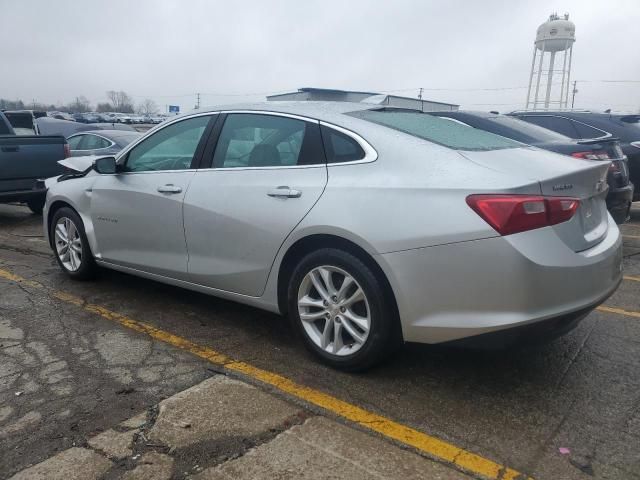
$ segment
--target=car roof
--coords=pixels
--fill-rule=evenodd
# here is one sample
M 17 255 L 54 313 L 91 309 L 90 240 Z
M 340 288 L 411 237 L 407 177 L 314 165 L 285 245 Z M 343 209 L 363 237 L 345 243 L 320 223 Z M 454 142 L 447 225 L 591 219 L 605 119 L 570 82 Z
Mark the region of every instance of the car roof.
M 77 133 L 73 135 L 89 134 L 93 134 L 111 139 L 116 139 L 120 137 L 137 136 L 142 136 L 139 132 L 124 130 L 111 130 L 105 129 L 103 130 L 89 130 L 77 132 Z
M 186 113 L 187 114 L 235 110 L 260 111 L 265 111 L 304 116 L 320 120 L 329 120 L 333 119 L 337 116 L 350 112 L 361 110 L 365 110 L 384 107 L 382 105 L 351 102 L 300 101 L 266 101 L 264 102 L 248 103 L 214 106 L 204 108 Z

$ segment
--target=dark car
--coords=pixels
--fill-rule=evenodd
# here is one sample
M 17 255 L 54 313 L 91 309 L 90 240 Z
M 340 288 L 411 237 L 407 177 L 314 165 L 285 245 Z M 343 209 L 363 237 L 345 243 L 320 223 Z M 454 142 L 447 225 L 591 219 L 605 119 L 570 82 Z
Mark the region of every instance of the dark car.
M 25 202 L 34 213 L 41 213 L 45 202 L 46 191 L 42 179 L 63 174 L 64 168 L 56 162 L 69 156 L 69 146 L 64 136 L 40 135 L 16 135 L 13 127 L 4 114 L 0 111 L 0 203 L 15 202 Z
M 597 137 L 607 134 L 611 134 L 619 140 L 621 148 L 628 160 L 630 181 L 636 185 L 640 184 L 640 114 L 624 114 L 596 113 L 588 111 L 518 111 L 509 114 L 531 123 L 544 127 L 570 137 L 580 139 Z M 640 190 L 635 190 L 633 201 L 640 201 Z
M 609 190 L 607 197 L 607 207 L 612 216 L 617 223 L 623 223 L 628 220 L 634 188 L 629 178 L 629 172 L 626 158 L 616 138 L 602 138 L 603 133 L 598 134 L 601 138 L 582 140 L 577 140 L 550 130 L 531 124 L 514 117 L 492 113 L 462 111 L 448 112 L 431 113 L 442 118 L 448 118 L 461 123 L 543 149 L 588 160 L 611 161 L 607 179 Z
M 73 115 L 73 117 L 76 122 L 83 123 L 97 123 L 101 121 L 100 116 L 99 118 L 96 114 L 90 113 L 78 113 Z
M 68 137 L 67 140 L 71 149 L 71 156 L 100 155 L 115 155 L 127 145 L 141 136 L 141 133 L 119 130 L 95 130 L 93 131 L 87 131 L 79 132 Z

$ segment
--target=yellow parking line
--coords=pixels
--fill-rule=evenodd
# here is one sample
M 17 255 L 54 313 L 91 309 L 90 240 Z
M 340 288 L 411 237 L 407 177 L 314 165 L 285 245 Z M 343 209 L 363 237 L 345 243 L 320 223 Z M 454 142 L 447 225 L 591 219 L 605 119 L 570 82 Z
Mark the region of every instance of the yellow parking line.
M 640 277 L 634 276 L 626 275 L 622 277 L 624 280 L 640 282 Z
M 285 377 L 233 359 L 208 347 L 200 345 L 151 325 L 112 311 L 99 305 L 87 303 L 82 299 L 62 291 L 52 290 L 37 282 L 25 279 L 6 270 L 0 268 L 0 278 L 37 288 L 45 289 L 49 295 L 61 301 L 72 304 L 137 332 L 144 333 L 155 339 L 187 351 L 208 361 L 261 382 L 304 401 L 326 410 L 337 416 L 355 423 L 362 427 L 412 447 L 435 459 L 448 462 L 467 472 L 490 479 L 512 480 L 529 478 L 514 470 L 449 443 L 342 400 L 330 395 L 295 382 Z
M 604 306 L 600 306 L 596 308 L 598 309 L 596 310 L 609 313 L 613 313 L 626 316 L 637 318 L 640 318 L 640 312 L 626 310 L 619 308 Z

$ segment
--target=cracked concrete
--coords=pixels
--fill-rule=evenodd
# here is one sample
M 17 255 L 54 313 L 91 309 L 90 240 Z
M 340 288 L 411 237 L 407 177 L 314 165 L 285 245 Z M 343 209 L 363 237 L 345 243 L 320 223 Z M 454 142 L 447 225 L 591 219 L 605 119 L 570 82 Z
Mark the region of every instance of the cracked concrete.
M 592 312 L 576 330 L 545 347 L 504 352 L 468 352 L 440 347 L 408 346 L 386 364 L 361 376 L 325 369 L 308 356 L 280 317 L 228 302 L 106 270 L 93 282 L 73 282 L 60 274 L 44 242 L 26 242 L 14 234 L 39 232 L 39 219 L 22 207 L 0 206 L 0 267 L 52 288 L 72 293 L 84 301 L 111 309 L 311 387 L 325 392 L 539 478 L 586 479 L 640 479 L 640 364 L 637 353 L 640 346 L 639 319 L 601 312 Z M 114 427 L 130 416 L 214 374 L 218 369 L 177 350 L 160 344 L 134 332 L 118 333 L 123 329 L 75 306 L 55 300 L 28 282 L 19 285 L 0 279 L 0 431 L 10 432 L 0 439 L 0 479 L 68 447 L 85 446 L 86 439 Z M 218 446 L 204 442 L 189 451 L 173 451 L 174 471 L 195 473 L 195 465 Z M 625 281 L 607 305 L 640 312 L 640 282 Z M 625 238 L 624 273 L 640 277 L 640 240 Z M 633 226 L 622 226 L 623 234 L 640 236 L 640 208 L 634 207 Z M 118 364 L 111 352 L 118 350 L 137 363 Z M 144 355 L 124 350 L 122 345 L 135 345 Z M 40 375 L 50 363 L 58 366 L 44 376 Z M 225 441 L 239 445 L 243 439 L 230 437 Z M 558 447 L 570 448 L 570 455 L 559 454 Z M 158 447 L 158 454 L 167 455 L 169 448 Z M 222 454 L 216 463 L 230 460 Z
M 85 476 L 71 478 L 139 480 L 168 480 L 174 478 L 215 479 L 229 478 L 246 480 L 281 478 L 318 480 L 331 478 L 376 479 L 404 479 L 462 480 L 469 477 L 457 471 L 395 446 L 389 442 L 322 417 L 317 417 L 295 405 L 246 383 L 220 375 L 204 381 L 153 406 L 144 414 L 139 414 L 102 433 L 87 439 L 85 448 L 73 447 L 16 474 L 11 480 L 23 480 L 33 478 L 65 480 L 69 471 L 86 468 Z

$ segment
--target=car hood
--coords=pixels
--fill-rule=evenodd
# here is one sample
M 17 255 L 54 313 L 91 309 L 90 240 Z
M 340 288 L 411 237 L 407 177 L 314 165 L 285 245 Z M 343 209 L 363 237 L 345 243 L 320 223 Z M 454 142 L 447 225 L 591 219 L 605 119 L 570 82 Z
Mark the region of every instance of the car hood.
M 107 157 L 113 155 L 90 155 L 88 156 L 84 156 L 70 157 L 63 160 L 58 161 L 59 164 L 65 167 L 78 172 L 84 172 L 90 168 L 91 168 L 95 161 L 100 158 Z

